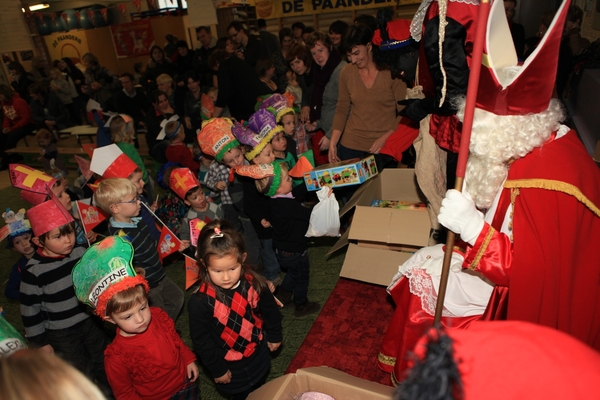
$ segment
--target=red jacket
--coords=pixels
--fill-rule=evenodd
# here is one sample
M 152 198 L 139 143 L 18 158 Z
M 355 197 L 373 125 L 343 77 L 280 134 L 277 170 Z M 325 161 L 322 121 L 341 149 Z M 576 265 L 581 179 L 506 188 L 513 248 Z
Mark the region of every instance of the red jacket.
M 12 131 L 28 125 L 32 123 L 30 107 L 25 100 L 24 100 L 15 92 L 9 101 L 1 102 L 4 116 L 3 124 L 3 128 L 8 128 Z

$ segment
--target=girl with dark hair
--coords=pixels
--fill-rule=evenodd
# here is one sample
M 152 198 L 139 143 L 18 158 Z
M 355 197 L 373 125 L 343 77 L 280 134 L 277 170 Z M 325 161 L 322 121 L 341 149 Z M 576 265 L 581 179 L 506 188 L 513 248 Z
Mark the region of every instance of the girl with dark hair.
M 291 68 L 296 74 L 298 82 L 302 90 L 302 106 L 300 116 L 300 120 L 303 122 L 310 122 L 310 108 L 313 84 L 313 73 L 311 69 L 312 61 L 310 51 L 303 45 L 294 44 L 291 48 L 288 53 L 286 58 Z
M 273 60 L 270 58 L 262 58 L 257 61 L 255 68 L 260 80 L 263 87 L 262 91 L 266 94 L 272 94 L 278 92 L 278 86 L 273 80 L 275 73 L 275 68 Z
M 13 89 L 18 93 L 21 98 L 27 102 L 31 101 L 30 100 L 28 89 L 30 85 L 36 81 L 34 76 L 29 73 L 25 71 L 24 67 L 17 61 L 8 63 L 8 69 L 10 73 L 9 78 L 11 81 L 10 83 Z
M 195 351 L 218 385 L 218 389 L 233 399 L 244 399 L 265 382 L 270 366 L 269 351 L 273 352 L 280 347 L 282 339 L 281 314 L 264 278 L 253 271 L 245 262 L 247 254 L 242 236 L 226 220 L 214 220 L 202 229 L 198 242 L 197 258 L 200 269 L 199 278 L 200 288 L 191 297 L 188 304 L 190 332 Z
M 387 139 L 397 128 L 400 118 L 397 114 L 397 101 L 406 99 L 406 84 L 401 80 L 393 79 L 389 70 L 380 70 L 374 60 L 374 53 L 378 50 L 371 42 L 373 33 L 367 25 L 359 24 L 351 27 L 346 38 L 342 41 L 342 46 L 351 64 L 342 69 L 339 80 L 339 96 L 332 128 L 332 132 L 329 150 L 329 161 L 333 162 L 353 158 L 362 158 L 374 153 L 379 171 L 388 162 L 392 161 L 392 157 L 387 155 L 379 154 Z

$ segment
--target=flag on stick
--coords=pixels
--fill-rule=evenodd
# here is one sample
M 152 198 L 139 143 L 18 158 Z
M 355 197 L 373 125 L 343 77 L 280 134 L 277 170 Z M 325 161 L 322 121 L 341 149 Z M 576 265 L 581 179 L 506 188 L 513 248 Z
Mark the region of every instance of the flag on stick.
M 199 280 L 199 272 L 200 268 L 197 261 L 186 255 L 185 257 L 185 261 L 186 281 L 185 286 L 186 290 L 188 289 Z

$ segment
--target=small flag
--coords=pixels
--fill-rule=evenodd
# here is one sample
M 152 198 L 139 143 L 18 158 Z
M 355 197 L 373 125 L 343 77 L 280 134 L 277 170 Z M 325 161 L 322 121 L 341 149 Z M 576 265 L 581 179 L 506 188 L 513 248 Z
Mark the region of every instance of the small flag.
M 106 214 L 101 210 L 95 207 L 96 206 L 89 205 L 81 201 L 76 201 L 76 205 L 80 216 L 84 231 L 87 233 L 106 219 Z
M 133 0 L 133 5 L 135 6 L 139 13 L 140 11 L 141 13 L 141 0 Z
M 83 143 L 85 144 L 81 144 L 81 146 L 89 157 L 92 158 L 93 156 L 94 149 L 98 148 L 96 143 Z
M 185 256 L 185 260 L 186 282 L 186 290 L 188 289 L 195 283 L 199 280 L 199 273 L 200 269 L 197 261 L 188 256 Z
M 158 244 L 158 248 L 159 257 L 161 261 L 166 257 L 178 251 L 180 247 L 181 243 L 179 239 L 164 225 L 161 230 L 161 233 Z
M 106 24 L 107 22 L 108 24 L 108 10 L 107 8 L 103 8 L 99 10 Z
M 94 174 L 90 169 L 90 167 L 91 161 L 75 155 L 75 159 L 80 169 L 82 174 L 85 178 L 89 180 L 93 175 Z
M 61 15 L 64 21 L 66 26 L 68 27 L 68 14 L 66 13 L 61 13 Z
M 125 17 L 127 16 L 127 4 L 123 3 L 119 4 L 118 3 L 118 8 L 124 18 Z
M 91 24 L 95 26 L 95 11 L 93 10 L 87 10 L 86 12 L 91 23 Z
M 81 20 L 80 22 L 81 15 L 80 11 L 75 11 L 74 13 L 75 19 L 80 26 L 81 24 Z
M 198 239 L 202 229 L 207 223 L 203 221 L 198 218 L 195 218 L 189 221 L 190 235 L 190 241 L 192 246 L 197 247 L 197 245 Z

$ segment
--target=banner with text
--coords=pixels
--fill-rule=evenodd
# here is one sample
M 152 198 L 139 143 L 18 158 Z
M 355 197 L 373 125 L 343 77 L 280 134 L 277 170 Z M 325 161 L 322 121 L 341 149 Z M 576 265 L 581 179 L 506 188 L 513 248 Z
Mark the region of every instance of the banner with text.
M 284 0 L 280 1 L 274 0 L 255 0 L 257 18 L 263 18 L 267 19 L 272 18 L 288 17 L 302 15 L 309 15 L 330 12 L 339 12 L 365 9 L 380 8 L 390 6 L 413 4 L 418 4 L 422 0 L 403 0 L 400 2 L 397 0 Z
M 89 51 L 85 30 L 70 30 L 72 31 L 54 33 L 43 37 L 46 43 L 49 54 L 51 60 L 56 60 L 68 57 L 76 64 L 81 62 L 81 57 Z

